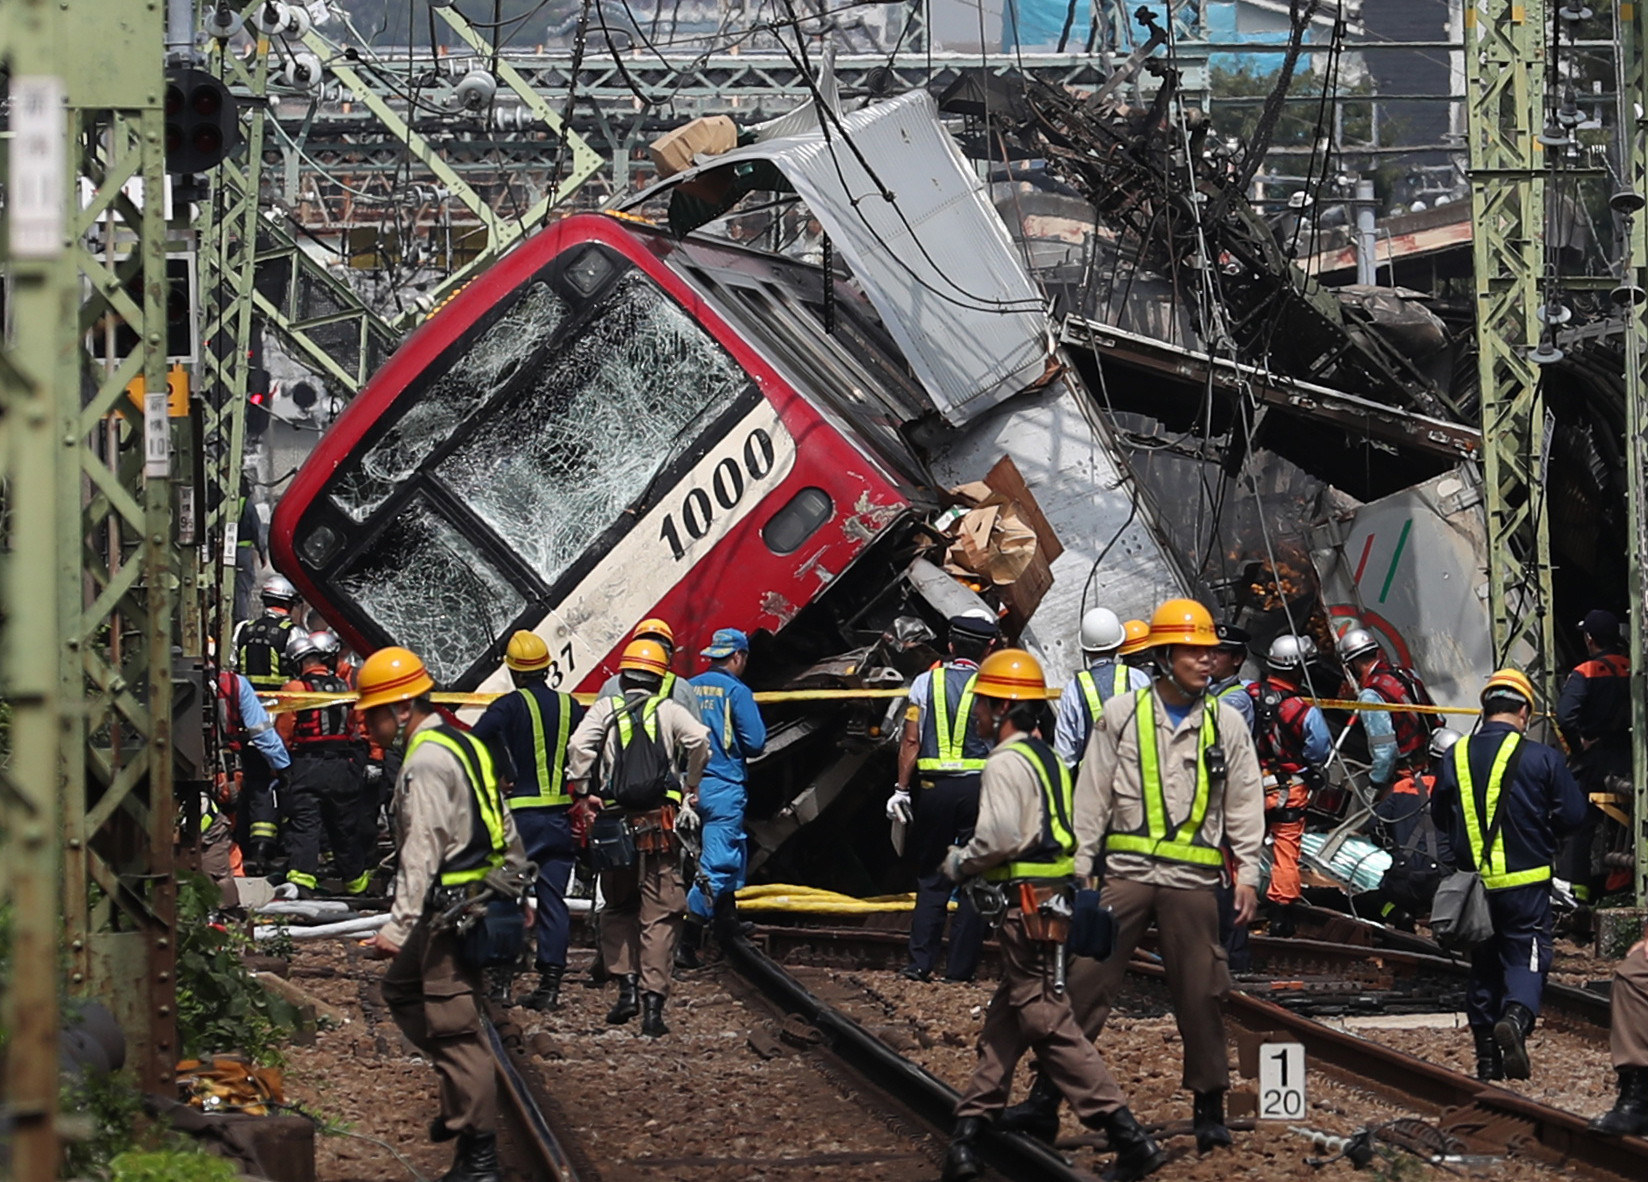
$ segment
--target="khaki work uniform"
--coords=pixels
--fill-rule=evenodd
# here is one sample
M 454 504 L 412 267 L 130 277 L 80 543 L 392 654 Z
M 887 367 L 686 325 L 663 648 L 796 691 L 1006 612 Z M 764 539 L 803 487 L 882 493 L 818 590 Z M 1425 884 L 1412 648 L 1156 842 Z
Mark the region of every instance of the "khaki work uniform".
M 1616 1068 L 1648 1069 L 1648 946 L 1640 946 L 1628 954 L 1616 968 L 1610 996 L 1612 1001 L 1610 1036 L 1612 1065 Z
M 450 1134 L 495 1132 L 497 1120 L 495 1067 L 480 1021 L 481 972 L 459 961 L 456 938 L 451 932 L 431 933 L 427 905 L 431 891 L 441 880 L 442 871 L 472 848 L 476 826 L 474 793 L 467 773 L 452 751 L 426 740 L 407 758 L 397 779 L 392 806 L 399 860 L 390 920 L 382 934 L 400 947 L 383 980 L 383 996 L 399 1029 L 431 1060 L 439 1080 L 441 1119 Z M 504 869 L 519 874 L 528 863 L 508 807 L 499 807 L 505 840 Z M 420 723 L 413 734 L 440 726 L 440 717 L 431 715 Z
M 1216 892 L 1225 874 L 1225 845 L 1234 859 L 1237 884 L 1257 888 L 1264 833 L 1264 793 L 1251 735 L 1241 713 L 1215 698 L 1203 698 L 1175 728 L 1153 689 L 1113 697 L 1095 726 L 1075 786 L 1077 872 L 1103 873 L 1102 904 L 1113 911 L 1117 927 L 1115 952 L 1105 962 L 1076 958 L 1068 975 L 1072 1007 L 1087 1036 L 1098 1037 L 1135 947 L 1154 918 L 1184 1053 L 1183 1085 L 1198 1093 L 1220 1091 L 1228 1087 L 1228 1063 L 1222 1004 L 1231 984 L 1226 951 L 1220 943 Z M 1137 713 L 1140 698 L 1149 705 L 1164 806 L 1154 828 L 1147 804 Z M 1192 823 L 1198 797 L 1200 753 L 1216 735 L 1228 765 L 1223 790 L 1208 782 L 1200 825 Z
M 1122 1107 L 1126 1100 L 1099 1052 L 1077 1024 L 1067 994 L 1054 989 L 1056 945 L 1030 938 L 1020 906 L 1018 880 L 1068 887 L 1074 838 L 1065 825 L 1062 843 L 1050 843 L 1047 793 L 1024 743 L 999 745 L 988 757 L 982 774 L 979 813 L 973 836 L 960 852 L 959 873 L 1002 880 L 1011 906 L 997 934 L 1003 974 L 986 1012 L 977 1045 L 978 1063 L 955 1111 L 956 1118 L 991 1117 L 1006 1105 L 1015 1068 L 1027 1049 L 1032 1050 L 1042 1070 L 1070 1102 L 1078 1117 L 1090 1125 Z M 1059 775 L 1060 790 L 1067 790 L 1067 773 L 1051 748 L 1042 743 L 1040 750 Z M 1063 846 L 1044 864 L 1054 844 Z
M 615 976 L 639 975 L 641 990 L 668 997 L 674 953 L 687 902 L 677 842 L 671 832 L 658 850 L 637 851 L 635 861 L 628 867 L 604 870 L 599 877 L 604 906 L 601 917 L 601 954 L 607 971 Z M 569 782 L 597 781 L 592 787 L 599 796 L 600 780 L 618 753 L 618 728 L 612 725 L 615 699 L 603 698 L 592 705 L 569 742 L 567 776 Z M 656 713 L 657 737 L 676 767 L 683 767 L 686 791 L 695 792 L 710 756 L 710 731 L 672 698 L 659 698 Z M 629 813 L 631 820 L 655 825 L 654 813 Z M 630 691 L 628 701 L 651 697 L 645 691 Z

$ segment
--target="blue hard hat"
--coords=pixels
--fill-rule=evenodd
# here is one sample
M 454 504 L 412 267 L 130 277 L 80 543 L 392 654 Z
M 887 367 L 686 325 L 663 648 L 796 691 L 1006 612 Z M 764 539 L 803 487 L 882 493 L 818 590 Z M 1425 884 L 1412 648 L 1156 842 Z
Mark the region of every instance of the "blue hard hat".
M 749 648 L 749 640 L 744 632 L 735 628 L 723 628 L 717 630 L 713 635 L 710 645 L 702 650 L 700 655 L 711 660 L 720 660 L 742 652 L 747 652 Z

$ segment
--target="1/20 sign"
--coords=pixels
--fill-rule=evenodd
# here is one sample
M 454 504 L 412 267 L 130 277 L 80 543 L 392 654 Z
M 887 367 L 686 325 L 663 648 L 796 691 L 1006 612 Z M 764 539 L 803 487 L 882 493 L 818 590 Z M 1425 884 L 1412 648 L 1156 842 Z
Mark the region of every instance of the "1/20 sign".
M 1259 1080 L 1259 1118 L 1273 1120 L 1297 1120 L 1306 1112 L 1305 1063 L 1305 1049 L 1300 1043 L 1268 1043 L 1260 1047 Z

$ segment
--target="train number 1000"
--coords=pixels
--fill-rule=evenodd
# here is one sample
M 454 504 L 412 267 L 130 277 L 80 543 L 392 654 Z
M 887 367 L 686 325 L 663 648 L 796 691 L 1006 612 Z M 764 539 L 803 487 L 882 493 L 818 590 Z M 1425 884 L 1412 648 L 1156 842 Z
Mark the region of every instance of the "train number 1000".
M 685 492 L 678 511 L 667 512 L 660 527 L 660 538 L 669 546 L 674 560 L 679 561 L 685 557 L 687 545 L 706 536 L 714 523 L 717 512 L 730 512 L 741 502 L 748 487 L 771 473 L 775 460 L 775 446 L 766 429 L 756 428 L 746 437 L 741 457 L 729 456 L 720 460 L 711 471 L 708 489 L 696 485 Z

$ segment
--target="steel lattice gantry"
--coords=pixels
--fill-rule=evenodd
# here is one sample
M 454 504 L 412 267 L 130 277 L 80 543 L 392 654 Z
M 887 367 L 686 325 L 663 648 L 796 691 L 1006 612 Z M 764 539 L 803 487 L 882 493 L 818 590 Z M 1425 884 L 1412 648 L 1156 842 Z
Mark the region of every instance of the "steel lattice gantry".
M 70 994 L 93 994 L 110 1003 L 133 1045 L 137 1075 L 148 1088 L 165 1088 L 175 1061 L 172 665 L 173 610 L 194 577 L 173 542 L 173 436 L 166 382 L 161 8 L 147 0 L 10 0 L 0 8 L 0 52 L 10 70 L 11 136 L 6 143 L 6 232 L 0 255 L 10 278 L 9 331 L 0 350 L 0 418 L 4 433 L 6 537 L 0 691 L 12 708 L 12 756 L 0 778 L 0 874 L 12 914 L 13 944 L 5 1001 L 12 1041 L 6 1056 L 6 1092 L 13 1128 L 12 1176 L 29 1181 L 56 1177 L 57 991 L 65 952 Z M 117 320 L 131 329 L 134 342 L 125 356 L 95 355 L 116 337 Z M 140 376 L 147 392 L 140 402 L 127 393 Z
M 1501 664 L 1526 651 L 1531 654 L 1530 674 L 1548 701 L 1554 700 L 1555 676 L 1551 612 L 1550 552 L 1543 475 L 1548 433 L 1538 365 L 1529 358 L 1540 338 L 1540 282 L 1545 270 L 1545 165 L 1537 138 L 1545 105 L 1544 47 L 1548 28 L 1545 0 L 1466 0 L 1465 47 L 1477 337 L 1489 543 L 1487 566 L 1491 634 Z
M 1648 455 L 1643 444 L 1648 435 L 1648 375 L 1644 374 L 1648 336 L 1643 319 L 1648 304 L 1627 302 L 1624 306 L 1625 461 L 1627 465 L 1629 558 L 1629 651 L 1632 673 L 1631 727 L 1635 794 L 1631 839 L 1635 857 L 1635 901 L 1638 909 L 1648 909 L 1648 673 L 1643 664 L 1648 655 Z M 1627 184 L 1637 194 L 1648 194 L 1648 74 L 1648 6 L 1640 3 L 1619 5 L 1616 30 L 1623 67 L 1624 85 L 1619 107 Z M 1648 252 L 1648 211 L 1638 210 L 1630 214 L 1620 271 L 1623 290 L 1644 289 Z

